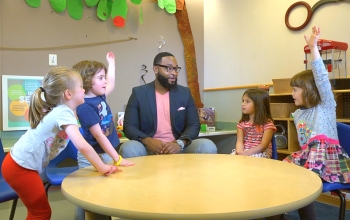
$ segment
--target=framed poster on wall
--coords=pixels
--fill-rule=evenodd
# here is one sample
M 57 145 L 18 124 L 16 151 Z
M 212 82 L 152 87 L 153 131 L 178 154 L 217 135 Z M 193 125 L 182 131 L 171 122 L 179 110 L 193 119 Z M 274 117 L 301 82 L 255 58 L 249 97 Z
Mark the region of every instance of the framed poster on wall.
M 28 116 L 29 112 L 29 107 L 31 96 L 34 91 L 42 85 L 43 76 L 22 76 L 6 75 L 2 75 L 2 91 L 3 127 L 3 131 L 20 130 L 26 130 L 30 127 L 29 124 L 29 120 Z

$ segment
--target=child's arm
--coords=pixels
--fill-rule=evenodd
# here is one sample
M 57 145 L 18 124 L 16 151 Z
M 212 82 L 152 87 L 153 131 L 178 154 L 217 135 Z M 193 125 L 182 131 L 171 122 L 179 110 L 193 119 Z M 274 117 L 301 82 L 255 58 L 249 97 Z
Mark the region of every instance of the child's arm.
M 106 61 L 107 59 L 108 65 L 107 69 L 106 78 L 107 82 L 106 91 L 105 95 L 107 96 L 114 90 L 115 86 L 115 58 L 113 53 L 112 52 L 108 52 L 106 56 Z
M 312 35 L 311 33 L 310 38 L 305 35 L 304 36 L 305 40 L 308 45 L 309 46 L 313 61 L 319 58 L 320 58 L 320 54 L 318 50 L 317 44 L 320 34 L 320 28 L 315 26 L 312 29 Z
M 118 171 L 118 167 L 116 166 L 104 164 L 96 152 L 85 140 L 81 134 L 79 130 L 77 125 L 67 125 L 62 127 L 64 128 L 64 129 L 67 134 L 70 138 L 73 143 L 76 147 L 89 161 L 97 170 L 100 173 L 108 176 L 109 175 L 117 171 Z
M 311 64 L 313 73 L 315 80 L 316 85 L 318 89 L 319 94 L 321 98 L 321 103 L 326 107 L 331 108 L 335 108 L 336 104 L 332 90 L 331 85 L 329 81 L 328 73 L 321 59 L 320 58 L 320 53 L 318 50 L 317 43 L 320 36 L 320 28 L 315 26 L 312 29 L 312 34 L 311 32 L 310 38 L 306 36 L 304 36 L 305 40 L 309 46 L 313 61 Z
M 248 150 L 242 151 L 244 152 L 240 155 L 244 155 L 248 156 L 254 154 L 262 153 L 267 149 L 271 142 L 272 137 L 274 133 L 274 130 L 272 129 L 266 129 L 263 134 L 263 136 L 260 144 L 255 147 L 252 148 Z
M 237 131 L 237 135 L 236 146 L 235 150 L 237 155 L 242 155 L 244 151 L 244 134 L 243 130 L 238 128 Z
M 103 149 L 115 162 L 119 161 L 120 157 L 119 159 L 120 156 L 111 144 L 107 137 L 104 135 L 99 124 L 98 123 L 89 128 L 89 129 L 91 133 Z M 123 166 L 129 166 L 134 165 L 134 163 L 125 159 L 122 159 L 120 165 Z

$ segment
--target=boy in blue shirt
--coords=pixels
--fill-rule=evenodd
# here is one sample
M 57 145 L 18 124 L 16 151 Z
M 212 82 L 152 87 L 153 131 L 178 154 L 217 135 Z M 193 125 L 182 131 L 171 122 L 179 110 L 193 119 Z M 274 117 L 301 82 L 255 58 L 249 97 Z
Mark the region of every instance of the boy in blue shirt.
M 108 52 L 106 56 L 108 64 L 108 70 L 104 64 L 96 61 L 82 61 L 74 65 L 72 68 L 81 74 L 83 81 L 83 86 L 85 90 L 84 103 L 77 107 L 76 111 L 83 131 L 83 135 L 86 140 L 95 150 L 103 161 L 106 163 L 113 161 L 115 165 L 127 166 L 134 165 L 134 163 L 124 159 L 119 155 L 115 149 L 120 143 L 113 119 L 113 115 L 109 106 L 107 103 L 106 98 L 113 90 L 115 86 L 115 61 L 113 52 Z M 80 169 L 92 165 L 81 153 L 78 153 L 78 163 Z M 84 210 L 77 208 L 76 219 L 84 219 Z

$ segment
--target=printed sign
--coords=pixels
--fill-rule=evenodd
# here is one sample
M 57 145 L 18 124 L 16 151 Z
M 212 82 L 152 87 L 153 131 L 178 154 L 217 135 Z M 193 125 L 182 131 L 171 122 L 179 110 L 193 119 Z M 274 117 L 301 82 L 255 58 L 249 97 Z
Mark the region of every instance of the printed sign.
M 3 131 L 18 130 L 26 130 L 30 127 L 29 122 L 29 108 L 31 96 L 34 91 L 42 85 L 43 76 L 22 76 L 6 75 L 2 75 L 2 91 L 3 127 Z

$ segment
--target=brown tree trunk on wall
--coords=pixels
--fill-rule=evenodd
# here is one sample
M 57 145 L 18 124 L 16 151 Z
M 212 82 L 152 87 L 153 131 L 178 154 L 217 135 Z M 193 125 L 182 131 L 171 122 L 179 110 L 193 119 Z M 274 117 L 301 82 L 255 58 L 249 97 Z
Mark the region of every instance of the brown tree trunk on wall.
M 203 102 L 202 104 L 199 90 L 198 75 L 195 50 L 193 37 L 186 7 L 184 4 L 183 10 L 176 10 L 175 16 L 177 20 L 178 28 L 184 46 L 185 64 L 186 62 L 187 78 L 188 86 L 194 99 L 197 108 L 203 108 Z

